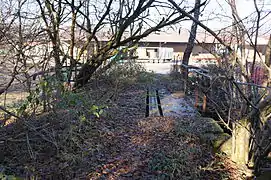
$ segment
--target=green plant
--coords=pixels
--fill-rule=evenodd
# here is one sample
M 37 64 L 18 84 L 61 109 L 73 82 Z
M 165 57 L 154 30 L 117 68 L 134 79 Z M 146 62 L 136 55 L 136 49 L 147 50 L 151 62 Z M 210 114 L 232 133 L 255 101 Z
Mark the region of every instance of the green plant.
M 167 155 L 166 154 L 162 152 L 158 153 L 156 153 L 148 164 L 148 167 L 153 171 L 163 171 L 167 169 L 167 168 L 170 164 L 171 163 L 169 158 L 165 156 Z
M 143 72 L 145 72 L 145 70 L 141 65 L 136 63 L 135 61 L 129 60 L 128 61 L 121 64 L 114 64 L 111 68 L 107 70 L 105 74 L 107 79 L 112 80 L 110 81 L 118 83 L 120 82 L 123 84 L 130 84 L 136 82 L 137 78 L 140 77 Z
M 108 107 L 101 105 L 102 106 L 94 105 L 91 101 L 89 96 L 88 98 L 86 93 L 78 93 L 70 91 L 65 91 L 63 87 L 62 83 L 58 82 L 54 76 L 48 76 L 41 81 L 40 81 L 37 87 L 33 90 L 29 94 L 24 101 L 17 103 L 15 108 L 18 116 L 27 115 L 31 110 L 35 111 L 39 107 L 43 107 L 44 110 L 48 107 L 55 109 L 68 109 L 75 112 L 79 117 L 82 115 L 87 115 L 91 114 L 99 118 L 104 111 Z
M 154 83 L 156 74 L 152 71 L 153 72 L 148 72 L 144 71 L 140 73 L 138 77 L 138 81 L 141 83 L 145 83 L 152 84 Z
M 19 103 L 19 105 L 17 108 L 16 112 L 19 116 L 28 114 L 28 110 L 36 110 L 36 108 L 42 105 L 43 105 L 44 111 L 48 105 L 49 106 L 51 102 L 53 102 L 56 98 L 56 92 L 60 92 L 63 91 L 62 83 L 58 82 L 54 76 L 45 76 L 44 79 L 39 82 L 35 89 L 32 90 L 23 102 Z
M 17 110 L 16 109 L 17 115 L 21 116 L 20 115 L 26 114 L 27 107 L 28 108 L 34 108 L 40 104 L 40 99 L 38 95 L 37 91 L 35 92 L 30 92 L 30 94 L 25 98 L 27 99 L 23 101 L 18 103 L 19 104 Z
M 70 109 L 71 111 L 75 111 L 76 115 L 77 113 L 78 115 L 82 121 L 86 121 L 85 117 L 88 115 L 93 115 L 97 117 L 98 118 L 104 113 L 104 109 L 107 109 L 108 107 L 104 105 L 96 105 L 91 102 L 90 97 L 87 97 L 86 94 L 82 93 L 77 93 L 69 91 L 65 92 L 63 92 L 63 93 L 59 100 L 56 104 L 56 107 L 62 109 Z
M 4 171 L 4 169 L 0 171 L 0 179 L 3 180 L 22 180 L 22 178 L 17 177 L 11 174 L 6 174 Z
M 94 115 L 98 118 L 104 113 L 104 109 L 109 107 L 105 106 L 102 106 L 92 105 L 89 110 L 90 113 Z

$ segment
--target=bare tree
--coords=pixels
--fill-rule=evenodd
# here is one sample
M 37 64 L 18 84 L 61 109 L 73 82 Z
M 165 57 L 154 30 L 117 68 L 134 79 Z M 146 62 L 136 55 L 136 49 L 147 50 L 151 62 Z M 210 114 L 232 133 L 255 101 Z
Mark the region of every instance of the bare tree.
M 6 92 L 16 81 L 16 84 L 20 83 L 25 86 L 27 91 L 30 92 L 31 87 L 30 74 L 31 70 L 35 68 L 36 64 L 32 64 L 33 60 L 33 56 L 32 51 L 33 47 L 32 43 L 38 39 L 42 33 L 41 27 L 37 23 L 37 19 L 34 15 L 26 13 L 26 8 L 30 2 L 26 1 L 18 0 L 14 0 L 6 2 L 2 6 L 10 11 L 2 11 L 1 20 L 1 24 L 2 28 L 0 33 L 2 38 L 1 41 L 1 47 L 4 51 L 0 61 L 2 66 L 4 75 L 9 79 L 1 84 L 0 94 Z
M 59 29 L 64 16 L 64 8 L 62 2 L 62 0 L 56 1 L 52 1 L 46 0 L 43 5 L 43 3 L 39 0 L 37 0 L 38 5 L 39 5 L 43 21 L 44 21 L 46 27 L 46 31 L 49 37 L 52 44 L 53 54 L 53 55 L 55 62 L 55 70 L 56 76 L 58 80 L 62 80 L 61 67 L 62 67 L 61 62 L 60 56 L 61 54 Z
M 197 31 L 198 24 L 197 23 L 193 21 L 192 24 L 190 32 L 190 37 L 189 35 L 188 43 L 183 56 L 182 63 L 182 64 L 187 65 L 189 64 L 189 59 L 192 52 L 193 48 L 195 44 L 195 42 Z M 195 20 L 199 20 L 200 10 L 200 8 L 201 0 L 195 0 L 195 4 L 194 9 L 195 7 L 194 18 Z M 187 69 L 184 69 L 182 70 L 183 74 L 182 74 L 184 79 L 187 80 L 188 76 L 188 72 Z
M 136 43 L 142 38 L 147 36 L 151 33 L 159 30 L 169 25 L 175 24 L 181 21 L 185 16 L 176 16 L 177 12 L 176 10 L 172 10 L 167 14 L 158 22 L 152 22 L 153 26 L 149 24 L 149 11 L 153 10 L 152 6 L 161 6 L 162 3 L 154 0 L 146 1 L 140 0 L 136 5 L 134 2 L 126 1 L 119 1 L 119 4 L 117 4 L 114 12 L 111 10 L 113 1 L 109 1 L 105 6 L 105 10 L 100 16 L 96 24 L 88 27 L 81 26 L 89 35 L 86 42 L 83 47 L 79 53 L 78 58 L 80 58 L 82 54 L 88 47 L 92 40 L 97 43 L 97 50 L 87 61 L 83 66 L 77 78 L 76 86 L 84 85 L 88 81 L 91 76 L 101 65 L 105 61 L 113 55 L 114 50 L 121 46 L 131 46 Z M 109 41 L 104 45 L 100 46 L 98 38 L 98 31 L 104 27 L 109 27 Z M 79 12 L 86 20 L 88 22 L 90 21 L 89 17 L 83 12 L 79 10 Z M 189 13 L 193 13 L 195 9 L 192 9 Z

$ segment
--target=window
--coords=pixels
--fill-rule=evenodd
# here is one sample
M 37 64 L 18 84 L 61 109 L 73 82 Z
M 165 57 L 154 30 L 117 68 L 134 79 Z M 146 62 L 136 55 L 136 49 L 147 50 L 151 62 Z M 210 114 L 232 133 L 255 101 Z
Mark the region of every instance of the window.
M 149 57 L 150 57 L 150 52 L 149 54 L 148 50 L 146 50 L 146 56 Z

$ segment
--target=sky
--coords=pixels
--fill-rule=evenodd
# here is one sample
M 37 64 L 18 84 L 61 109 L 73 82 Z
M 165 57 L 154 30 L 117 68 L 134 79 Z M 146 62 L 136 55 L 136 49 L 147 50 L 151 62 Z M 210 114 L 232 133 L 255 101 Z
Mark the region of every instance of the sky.
M 232 25 L 232 20 L 231 9 L 226 0 L 207 0 L 207 3 L 205 7 L 201 9 L 202 11 L 200 18 L 201 22 L 206 25 L 213 30 L 219 30 Z M 254 0 L 236 0 L 237 10 L 241 19 L 244 18 L 244 22 L 248 29 L 253 26 L 254 21 L 255 23 L 256 16 L 254 4 Z M 256 0 L 258 5 L 259 9 L 263 11 L 262 16 L 269 12 L 270 14 L 266 18 L 262 21 L 264 25 L 260 30 L 262 34 L 266 34 L 271 33 L 271 13 L 270 13 L 271 9 L 271 0 Z M 185 31 L 190 30 L 192 22 L 190 21 L 184 21 L 176 26 L 175 31 L 179 31 L 180 29 Z M 186 10 L 192 9 L 193 5 L 194 7 L 195 0 L 175 0 L 176 3 L 184 1 L 180 7 L 190 7 Z M 161 19 L 160 15 L 154 15 L 154 18 Z M 201 0 L 202 3 L 205 0 Z
M 209 1 L 203 13 L 204 14 L 201 18 L 201 20 L 205 21 L 205 24 L 214 29 L 220 29 L 227 26 L 231 24 L 231 19 L 227 17 L 231 15 L 231 11 L 230 7 L 227 3 L 226 0 L 209 0 Z M 245 21 L 253 21 L 255 18 L 255 12 L 254 1 L 252 0 L 236 0 L 237 10 L 241 18 L 246 18 Z M 265 14 L 271 11 L 271 0 L 257 0 L 259 9 L 263 10 Z M 266 28 L 271 26 L 271 14 L 265 18 L 262 22 L 266 22 L 267 21 L 266 25 L 262 28 Z M 247 18 L 245 17 L 250 16 Z M 207 20 L 210 19 L 212 20 Z
M 200 19 L 203 23 L 209 27 L 214 30 L 217 30 L 228 26 L 231 25 L 231 16 L 230 19 L 231 13 L 230 7 L 227 3 L 226 0 L 207 0 L 207 4 L 203 11 L 201 16 Z M 254 4 L 254 0 L 236 0 L 237 6 L 238 11 L 241 18 L 244 18 L 249 15 L 255 12 Z M 271 0 L 255 0 L 259 3 L 259 7 L 261 10 L 262 8 L 265 13 L 271 11 Z M 262 27 L 262 32 L 266 32 L 271 29 L 271 14 L 262 22 L 266 24 Z M 176 2 L 184 1 L 184 2 L 181 6 L 181 7 L 188 6 L 193 7 L 194 5 L 195 0 L 176 0 Z M 190 29 L 191 25 L 191 21 L 186 21 L 181 23 L 180 23 L 179 27 L 183 29 Z M 31 2 L 35 2 L 32 0 L 28 0 L 29 3 L 27 11 L 28 13 L 38 9 L 38 7 L 35 7 L 31 6 Z M 252 19 L 255 18 L 255 13 L 248 18 L 246 20 L 251 22 Z M 100 4 L 97 2 L 103 2 L 103 0 L 93 0 L 91 1 L 97 5 Z M 154 18 L 160 19 L 162 18 L 158 16 L 154 16 Z M 2 1 L 9 1 L 7 0 L 0 0 L 0 4 L 1 2 Z M 161 1 L 165 1 L 167 0 L 163 0 Z M 205 0 L 201 0 L 202 2 Z M 264 4 L 264 6 L 261 5 Z

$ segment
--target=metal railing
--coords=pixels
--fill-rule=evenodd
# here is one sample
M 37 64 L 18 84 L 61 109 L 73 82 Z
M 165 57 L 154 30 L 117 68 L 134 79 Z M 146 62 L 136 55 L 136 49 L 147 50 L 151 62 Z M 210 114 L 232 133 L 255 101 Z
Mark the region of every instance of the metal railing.
M 237 111 L 240 107 L 240 103 L 246 103 L 250 101 L 257 103 L 258 99 L 264 94 L 266 90 L 271 89 L 271 87 L 266 87 L 253 83 L 247 83 L 234 80 L 229 78 L 224 75 L 212 75 L 210 71 L 206 69 L 189 65 L 180 64 L 182 65 L 178 65 L 176 69 L 182 74 L 184 70 L 188 73 L 188 77 L 186 81 L 186 79 L 182 79 L 184 83 L 184 89 L 185 93 L 193 97 L 194 97 L 194 106 L 197 107 L 201 106 L 201 111 L 206 112 L 208 107 L 209 111 L 215 111 L 216 106 L 221 110 L 225 111 L 232 105 L 227 104 L 227 99 L 233 99 L 239 103 L 235 103 L 235 107 L 230 107 Z M 249 97 L 246 92 L 256 92 L 252 94 L 257 94 L 259 97 Z M 247 105 L 251 108 L 251 103 Z

